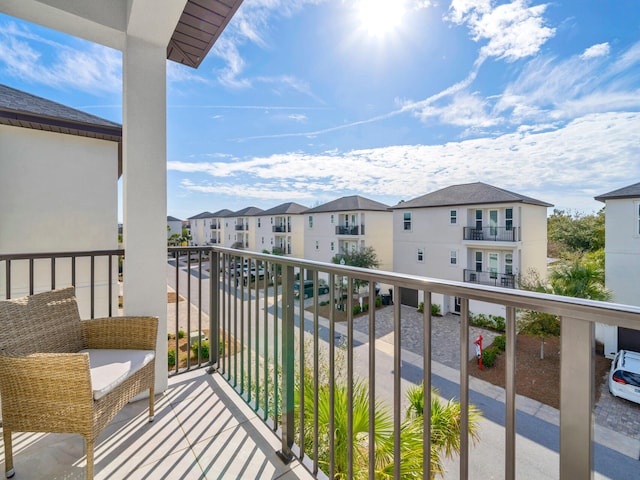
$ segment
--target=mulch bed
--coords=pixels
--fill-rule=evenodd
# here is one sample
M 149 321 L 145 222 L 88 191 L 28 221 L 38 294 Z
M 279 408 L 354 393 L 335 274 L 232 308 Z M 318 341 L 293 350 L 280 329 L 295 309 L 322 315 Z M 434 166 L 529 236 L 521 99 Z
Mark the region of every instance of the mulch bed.
M 559 408 L 560 396 L 560 360 L 559 337 L 545 339 L 544 352 L 544 359 L 540 359 L 541 338 L 521 334 L 517 336 L 516 349 L 516 393 L 528 397 L 555 408 Z M 505 387 L 505 371 L 506 365 L 505 354 L 497 356 L 494 366 L 479 370 L 477 360 L 473 359 L 469 363 L 469 371 L 471 375 L 501 387 Z M 599 398 L 601 382 L 606 381 L 606 375 L 610 367 L 610 361 L 597 351 L 595 368 L 596 402 Z

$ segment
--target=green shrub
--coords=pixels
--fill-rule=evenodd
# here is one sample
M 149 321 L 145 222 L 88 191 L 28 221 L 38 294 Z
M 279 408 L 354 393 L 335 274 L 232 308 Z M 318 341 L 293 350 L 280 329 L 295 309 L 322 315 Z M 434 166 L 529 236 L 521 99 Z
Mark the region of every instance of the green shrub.
M 168 340 L 171 340 L 173 337 L 174 336 L 170 333 L 168 333 Z
M 179 330 L 178 333 L 178 337 L 179 339 L 183 339 L 185 337 L 186 333 L 185 331 L 181 330 Z
M 380 308 L 382 305 L 382 298 L 379 296 L 378 295 L 375 299 L 375 304 L 376 308 Z
M 207 341 L 202 341 L 201 343 L 201 347 L 200 358 L 203 360 L 208 360 L 209 358 L 209 342 Z M 191 347 L 193 353 L 197 358 L 198 356 L 198 342 L 194 342 Z
M 369 310 L 369 306 L 366 302 L 365 304 L 363 304 L 362 310 L 363 312 L 367 312 Z
M 357 314 L 361 313 L 362 310 L 359 304 L 357 304 L 352 307 L 353 315 L 357 315 Z
M 434 316 L 441 316 L 441 309 L 439 305 L 437 304 L 431 304 L 431 315 Z
M 417 310 L 419 313 L 423 313 L 424 311 L 424 302 L 420 302 L 418 306 Z
M 329 301 L 321 301 L 319 304 L 319 306 L 325 306 L 329 304 Z
M 493 342 L 493 346 L 501 351 L 505 351 L 506 347 L 506 337 L 505 335 L 501 335 L 496 337 L 495 337 Z
M 493 347 L 488 348 L 483 350 L 482 355 L 482 362 L 483 366 L 489 367 L 493 366 L 496 358 L 500 352 L 497 348 Z
M 171 368 L 175 366 L 176 364 L 176 353 L 175 349 L 169 349 L 168 352 L 168 367 Z
M 491 329 L 502 332 L 506 331 L 505 330 L 505 319 L 500 316 L 480 314 L 473 314 L 471 311 L 469 314 L 469 323 L 474 326 Z

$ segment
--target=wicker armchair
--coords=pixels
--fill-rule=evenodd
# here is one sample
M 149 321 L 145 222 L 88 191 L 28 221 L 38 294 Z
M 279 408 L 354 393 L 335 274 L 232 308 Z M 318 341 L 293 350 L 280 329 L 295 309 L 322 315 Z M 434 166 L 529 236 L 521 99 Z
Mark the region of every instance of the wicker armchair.
M 34 432 L 79 433 L 86 438 L 86 479 L 92 479 L 95 441 L 99 434 L 129 400 L 148 389 L 149 393 L 149 421 L 153 421 L 155 358 L 157 327 L 157 317 L 116 317 L 81 321 L 73 287 L 0 302 L 0 388 L 5 456 L 5 472 L 7 479 L 14 475 L 11 435 L 13 431 Z

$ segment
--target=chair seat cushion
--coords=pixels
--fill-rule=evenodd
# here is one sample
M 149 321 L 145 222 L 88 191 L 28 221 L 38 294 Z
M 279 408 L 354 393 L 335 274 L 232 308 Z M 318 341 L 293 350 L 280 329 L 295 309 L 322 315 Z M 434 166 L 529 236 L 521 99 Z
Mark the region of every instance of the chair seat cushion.
M 81 353 L 85 352 L 89 354 L 90 370 L 90 374 L 94 400 L 98 400 L 107 394 L 139 370 L 154 360 L 155 352 L 150 350 L 94 349 L 85 349 L 80 351 Z

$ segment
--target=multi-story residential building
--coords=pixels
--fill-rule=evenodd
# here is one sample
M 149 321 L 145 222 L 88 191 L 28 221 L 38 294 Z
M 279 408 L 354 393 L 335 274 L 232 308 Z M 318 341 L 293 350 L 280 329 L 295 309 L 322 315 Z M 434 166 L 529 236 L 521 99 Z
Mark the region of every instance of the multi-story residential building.
M 636 183 L 595 197 L 595 199 L 605 203 L 605 284 L 612 294 L 612 302 L 640 306 L 640 296 L 637 291 L 640 283 L 640 183 Z M 640 352 L 640 331 L 619 327 L 596 324 L 596 338 L 604 343 L 606 357 L 612 358 L 619 349 L 628 349 Z
M 213 213 L 211 218 L 211 222 L 209 227 L 211 236 L 209 243 L 213 245 L 220 245 L 224 244 L 225 232 L 229 229 L 226 226 L 228 216 L 233 215 L 232 211 L 228 209 L 222 209 L 218 211 Z
M 234 248 L 253 250 L 259 250 L 259 246 L 256 243 L 256 238 L 255 234 L 256 230 L 257 216 L 264 211 L 259 208 L 251 206 L 232 213 L 225 217 L 224 246 Z
M 376 253 L 380 263 L 379 268 L 383 270 L 392 270 L 393 255 L 392 214 L 387 205 L 360 196 L 354 195 L 340 198 L 307 210 L 303 212 L 304 222 L 304 259 L 331 262 L 333 257 L 367 247 L 372 247 Z
M 167 238 L 169 238 L 175 234 L 182 236 L 183 221 L 175 217 L 171 216 L 167 216 Z
M 118 248 L 118 181 L 122 167 L 121 149 L 122 127 L 118 124 L 0 84 L 0 206 L 0 253 L 11 254 L 93 250 L 112 250 Z M 52 276 L 61 276 L 72 269 L 70 258 L 58 261 L 54 272 L 49 262 L 35 262 L 36 275 L 33 290 L 38 291 L 50 289 Z M 82 315 L 87 315 L 90 278 L 82 273 L 82 264 L 89 259 L 78 259 L 77 264 L 76 292 L 81 302 Z M 17 296 L 29 293 L 28 267 L 20 268 L 15 264 L 16 270 L 10 282 L 10 295 Z M 103 307 L 108 303 L 107 285 L 96 285 L 96 305 Z M 7 291 L 4 272 L 0 277 L 0 296 L 4 296 Z M 100 263 L 94 267 L 100 271 L 107 269 L 107 265 Z M 124 236 L 131 235 L 132 227 L 124 228 Z
M 267 250 L 270 252 L 278 253 L 289 256 L 300 258 L 304 257 L 304 219 L 302 213 L 308 208 L 295 202 L 287 202 L 259 213 L 256 217 L 256 250 L 261 251 Z
M 205 211 L 188 218 L 190 225 L 191 244 L 198 246 L 209 245 L 212 237 L 211 226 L 213 222 L 213 213 Z
M 551 204 L 479 182 L 451 186 L 393 206 L 393 271 L 438 278 L 511 288 L 517 287 L 519 277 L 534 271 L 542 277 L 546 277 L 547 225 L 547 209 Z M 433 298 L 432 302 L 439 305 L 443 313 L 459 311 L 459 300 L 441 295 Z M 423 300 L 420 292 L 410 290 L 401 292 L 401 302 L 415 306 Z M 472 305 L 471 309 L 481 309 L 486 313 L 493 313 L 489 307 Z

